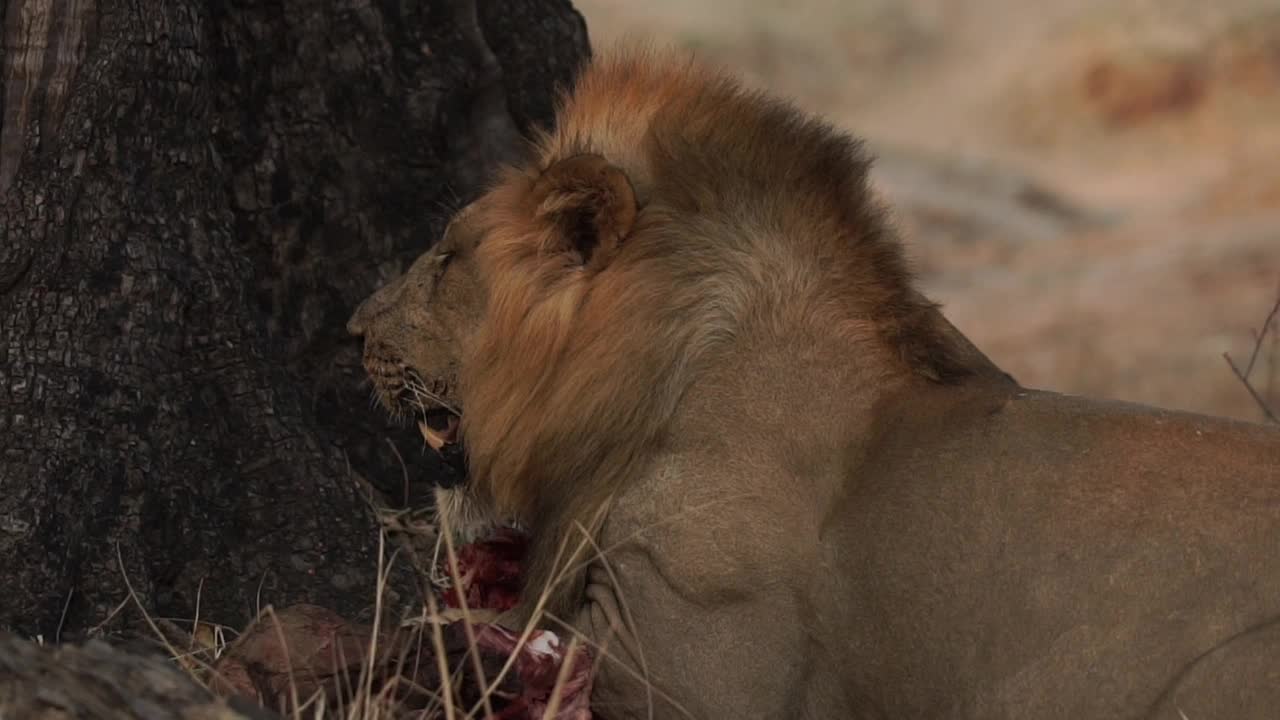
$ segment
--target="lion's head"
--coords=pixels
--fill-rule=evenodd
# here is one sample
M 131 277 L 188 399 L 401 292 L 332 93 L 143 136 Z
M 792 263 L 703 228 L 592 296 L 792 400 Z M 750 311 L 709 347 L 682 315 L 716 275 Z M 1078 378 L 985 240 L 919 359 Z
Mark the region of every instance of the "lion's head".
M 908 376 L 939 383 L 968 374 L 981 358 L 941 317 L 934 305 L 913 289 L 901 249 L 865 183 L 868 164 L 859 143 L 777 101 L 760 99 L 728 78 L 676 58 L 622 51 L 591 63 L 562 104 L 556 127 L 533 141 L 527 161 L 500 171 L 489 190 L 454 218 L 445 236 L 402 277 L 377 292 L 356 311 L 349 328 L 365 337 L 365 363 L 383 402 L 395 413 L 420 416 L 428 443 L 447 447 L 461 436 L 469 467 L 467 495 L 493 515 L 531 528 L 582 522 L 661 445 L 687 391 L 706 371 L 790 336 L 820 335 L 859 351 L 841 355 L 842 370 L 883 385 Z M 732 418 L 710 418 L 731 432 Z M 765 395 L 776 383 L 760 380 Z
M 570 392 L 549 377 L 584 330 L 597 334 L 603 329 L 576 319 L 577 304 L 590 282 L 610 261 L 637 218 L 635 191 L 624 174 L 597 154 L 584 152 L 534 171 L 509 168 L 497 188 L 453 216 L 441 240 L 402 275 L 367 298 L 352 315 L 347 330 L 364 338 L 364 364 L 379 402 L 395 417 L 415 419 L 428 445 L 443 454 L 466 447 L 478 478 L 466 488 L 467 504 L 461 494 L 436 494 L 445 509 L 474 515 L 464 526 L 474 526 L 483 512 L 515 522 L 527 512 L 529 496 L 511 490 L 528 484 L 494 483 L 494 478 L 522 477 L 537 446 L 554 446 L 556 442 L 538 429 L 543 417 L 581 417 L 582 410 L 555 412 L 556 403 L 593 408 L 604 397 Z M 575 349 L 570 366 L 582 364 Z M 466 421 L 473 416 L 484 419 L 479 424 Z

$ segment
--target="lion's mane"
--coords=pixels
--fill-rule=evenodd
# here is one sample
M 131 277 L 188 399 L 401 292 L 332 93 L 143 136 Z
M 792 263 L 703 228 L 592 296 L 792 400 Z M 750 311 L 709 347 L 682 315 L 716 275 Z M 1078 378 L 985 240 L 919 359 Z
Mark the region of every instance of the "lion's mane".
M 473 217 L 484 237 L 476 259 L 487 286 L 487 309 L 463 374 L 467 392 L 463 431 L 470 452 L 473 491 L 493 503 L 496 514 L 542 524 L 586 519 L 655 443 L 701 368 L 727 353 L 746 352 L 753 336 L 816 323 L 865 350 L 865 372 L 891 376 L 914 372 L 944 382 L 966 374 L 963 352 L 930 303 L 914 290 L 902 249 L 866 186 L 868 162 L 860 143 L 800 114 L 789 105 L 752 93 L 724 74 L 676 56 L 632 48 L 592 62 L 562 101 L 555 129 L 537 138 L 530 163 L 505 169 Z M 579 175 L 548 183 L 545 174 L 557 164 L 584 155 L 599 155 L 624 173 L 638 210 L 626 236 L 602 240 L 588 260 L 568 253 L 564 212 L 610 204 L 612 189 Z

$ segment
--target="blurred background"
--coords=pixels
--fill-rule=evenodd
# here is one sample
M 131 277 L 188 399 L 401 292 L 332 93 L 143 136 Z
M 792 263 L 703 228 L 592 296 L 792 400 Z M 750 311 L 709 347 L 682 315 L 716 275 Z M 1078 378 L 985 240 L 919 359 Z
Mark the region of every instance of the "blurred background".
M 1263 413 L 1222 356 L 1225 351 L 1244 369 L 1269 311 L 1280 296 L 1280 0 L 576 0 L 597 50 L 624 36 L 687 47 L 865 139 L 878 159 L 872 182 L 890 204 L 927 291 L 957 326 L 1024 385 L 1142 402 L 1257 420 Z M 1254 388 L 1275 406 L 1280 399 L 1280 331 L 1267 338 L 1250 377 Z

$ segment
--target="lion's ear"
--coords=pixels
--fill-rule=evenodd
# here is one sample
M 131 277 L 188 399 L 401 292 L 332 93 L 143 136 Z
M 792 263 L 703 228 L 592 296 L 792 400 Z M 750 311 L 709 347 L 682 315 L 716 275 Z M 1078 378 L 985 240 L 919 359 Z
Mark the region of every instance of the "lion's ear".
M 552 251 L 572 253 L 583 266 L 594 259 L 598 264 L 607 261 L 633 227 L 637 214 L 637 204 L 634 190 L 626 173 L 597 154 L 582 154 L 558 161 L 544 172 L 535 185 L 534 200 L 538 217 L 553 224 Z

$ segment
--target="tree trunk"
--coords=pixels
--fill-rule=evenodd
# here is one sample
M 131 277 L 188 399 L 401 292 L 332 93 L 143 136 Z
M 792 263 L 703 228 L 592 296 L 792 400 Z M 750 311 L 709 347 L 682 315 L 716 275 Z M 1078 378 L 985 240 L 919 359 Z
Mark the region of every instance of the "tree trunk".
M 467 199 L 522 134 L 551 120 L 555 87 L 569 82 L 588 49 L 584 24 L 566 0 L 420 0 L 416 2 L 1 0 L 0 86 L 0 502 L 0 624 L 27 635 L 66 636 L 99 623 L 126 597 L 126 577 L 149 611 L 171 618 L 200 617 L 238 627 L 263 604 L 317 603 L 359 619 L 373 603 L 377 531 L 358 476 L 404 500 L 401 462 L 421 455 L 416 431 L 394 427 L 369 402 L 357 344 L 344 335 L 344 320 L 362 297 L 400 270 L 438 236 L 450 206 Z

